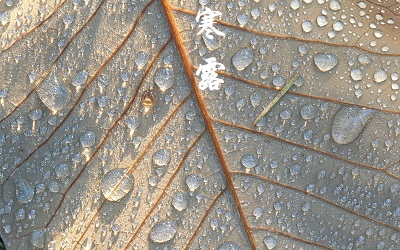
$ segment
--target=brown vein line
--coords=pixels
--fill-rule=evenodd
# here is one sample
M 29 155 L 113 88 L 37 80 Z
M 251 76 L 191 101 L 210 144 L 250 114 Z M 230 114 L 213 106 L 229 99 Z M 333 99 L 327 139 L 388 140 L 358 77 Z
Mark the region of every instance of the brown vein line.
M 3 183 L 3 186 L 21 165 L 22 166 L 39 148 L 40 148 L 47 143 L 50 139 L 57 131 L 63 124 L 73 111 L 78 104 L 81 98 L 82 98 L 86 91 L 94 80 L 100 73 L 101 71 L 108 63 L 118 52 L 123 46 L 133 32 L 141 17 L 146 10 L 154 1 L 155 0 L 153 0 L 146 4 L 146 5 L 138 16 L 133 25 L 131 29 L 118 46 L 113 52 L 100 66 L 93 76 L 88 82 L 79 96 L 76 101 L 67 114 L 57 127 L 52 131 L 48 138 L 44 140 L 41 144 L 30 153 L 27 158 L 26 158 L 18 164 L 10 174 L 5 180 Z M 105 1 L 106 0 L 103 0 L 102 3 Z M 54 61 L 53 66 L 55 63 Z
M 306 39 L 298 37 L 286 35 L 281 35 L 253 30 L 244 27 L 240 27 L 223 21 L 213 20 L 217 23 L 224 26 L 235 29 L 240 30 L 254 34 L 272 38 L 276 39 L 289 40 L 293 40 L 301 42 L 314 44 L 318 44 L 337 47 L 351 48 L 363 51 L 372 54 L 391 57 L 398 56 L 400 55 L 399 53 L 384 53 L 373 51 L 354 45 L 341 44 L 329 42 L 313 40 Z M 194 16 L 198 15 L 194 11 L 183 9 L 178 7 L 172 6 L 171 9 L 178 12 Z
M 223 121 L 215 118 L 210 118 L 212 121 L 228 126 L 237 128 L 249 132 L 254 133 L 268 137 L 291 145 L 294 146 L 306 149 L 317 153 L 322 154 L 335 159 L 364 168 L 372 170 L 379 172 L 381 171 L 388 175 L 389 176 L 397 180 L 400 180 L 400 177 L 392 174 L 385 169 L 377 168 L 361 163 L 341 158 L 332 154 L 304 145 L 289 141 L 273 135 L 263 132 L 257 130 L 253 130 L 246 127 L 228 122 Z
M 372 218 L 362 214 L 360 214 L 356 212 L 341 206 L 331 201 L 324 198 L 313 193 L 309 193 L 305 191 L 295 187 L 275 181 L 266 177 L 250 173 L 246 173 L 238 171 L 231 171 L 231 173 L 237 175 L 246 176 L 262 180 L 266 182 L 272 183 L 279 186 L 296 191 L 297 192 L 313 197 L 320 200 L 321 201 L 333 206 L 341 210 L 343 210 L 347 212 L 356 216 L 364 218 L 364 219 L 389 228 L 395 231 L 400 232 L 400 229 L 393 226 L 380 221 L 378 221 Z
M 113 189 L 112 188 L 111 194 L 115 192 L 116 190 L 120 185 L 126 176 L 130 174 L 134 168 L 143 157 L 146 153 L 147 151 L 156 139 L 166 126 L 168 123 L 184 103 L 188 100 L 191 95 L 190 92 L 177 106 L 167 118 L 154 135 L 153 135 L 151 139 L 146 146 L 142 150 L 140 155 L 138 155 L 135 161 L 129 168 Z M 84 230 L 81 235 L 72 249 L 74 249 L 77 247 L 89 228 L 92 223 L 97 216 L 101 209 L 108 200 L 109 199 L 104 199 L 104 200 L 99 207 L 96 212 L 92 217 Z
M 189 60 L 182 42 L 175 20 L 173 16 L 171 7 L 170 3 L 166 0 L 161 0 L 162 5 L 173 36 L 175 41 L 176 46 L 182 60 L 185 71 L 193 90 L 198 104 L 203 116 L 207 129 L 209 132 L 212 142 L 220 163 L 226 179 L 227 185 L 230 190 L 240 217 L 243 227 L 248 238 L 249 243 L 252 249 L 255 250 L 256 249 L 256 245 L 254 241 L 248 225 L 243 211 L 240 204 L 240 201 L 237 195 L 226 163 L 224 159 L 222 151 L 220 147 L 212 126 L 211 121 L 208 115 L 206 107 L 197 88 L 196 81 L 192 72 Z
M 197 234 L 199 230 L 203 224 L 209 213 L 215 205 L 222 195 L 226 192 L 227 188 L 226 186 L 213 200 L 212 202 L 205 212 L 200 221 L 198 225 L 192 234 L 191 238 L 189 240 L 184 248 L 184 250 L 187 250 Z
M 58 4 L 54 10 L 42 21 L 39 24 L 35 26 L 30 30 L 25 33 L 21 36 L 19 37 L 15 40 L 7 47 L 1 51 L 0 50 L 0 54 L 7 51 L 18 42 L 22 39 L 27 36 L 31 33 L 33 32 L 41 26 L 55 14 L 59 9 L 67 0 L 64 0 Z
M 25 98 L 23 98 L 17 105 L 16 103 L 15 107 L 10 111 L 11 112 L 1 119 L 0 118 L 0 123 L 6 119 L 22 104 L 23 104 L 36 89 L 44 79 L 50 72 L 56 63 L 61 57 L 66 50 L 75 38 L 86 26 L 98 12 L 103 4 L 104 4 L 105 0 L 102 0 L 98 7 L 96 9 L 93 13 L 85 22 L 82 26 L 70 39 L 60 53 L 53 62 L 50 66 L 48 70 L 43 74 L 36 84 L 32 89 L 27 95 Z M 87 89 L 85 88 L 82 90 L 84 91 Z
M 72 187 L 78 180 L 87 166 L 100 150 L 102 146 L 105 142 L 112 131 L 128 111 L 136 99 L 138 93 L 153 65 L 157 59 L 167 46 L 170 42 L 173 39 L 170 37 L 163 46 L 157 53 L 152 60 L 147 68 L 132 97 L 123 111 L 113 123 L 107 131 L 105 135 L 103 137 L 93 153 L 82 168 L 80 172 L 78 174 L 74 179 L 74 180 L 69 186 L 64 193 L 54 213 L 47 224 L 46 223 L 46 228 L 50 224 L 60 207 L 68 192 Z
M 125 248 L 123 249 L 128 249 L 129 246 L 137 235 L 142 227 L 150 216 L 151 214 L 157 206 L 165 193 L 167 189 L 170 185 L 181 168 L 184 162 L 193 148 L 202 137 L 205 134 L 206 130 L 203 130 L 195 139 L 191 144 L 185 153 L 174 172 L 169 179 L 161 193 L 158 198 L 154 203 L 147 213 L 145 217 L 143 218 L 142 222 L 135 230 L 135 232 L 127 243 Z
M 308 244 L 313 245 L 326 249 L 332 249 L 332 250 L 334 249 L 324 245 L 322 245 L 322 244 L 306 240 L 298 237 L 273 228 L 265 227 L 251 227 L 251 230 L 256 231 L 268 231 L 281 235 L 285 237 L 290 238 L 297 241 Z
M 369 109 L 385 113 L 394 114 L 400 114 L 400 111 L 386 110 L 378 108 L 361 105 L 359 104 L 346 102 L 329 98 L 310 95 L 304 94 L 290 90 L 286 93 L 289 93 L 296 96 L 306 97 L 307 98 L 326 101 L 342 105 L 354 106 L 365 109 Z M 262 88 L 279 92 L 280 90 L 270 86 L 261 84 L 241 77 L 230 74 L 226 72 L 221 71 L 217 71 L 218 74 L 238 81 L 241 81 L 250 85 L 251 85 Z M 195 71 L 199 68 L 197 67 L 191 66 L 194 71 Z

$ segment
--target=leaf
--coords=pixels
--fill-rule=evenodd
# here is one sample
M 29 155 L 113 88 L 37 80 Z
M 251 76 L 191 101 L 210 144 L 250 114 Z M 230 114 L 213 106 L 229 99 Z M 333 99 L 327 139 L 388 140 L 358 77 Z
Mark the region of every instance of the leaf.
M 0 6 L 1 55 L 0 88 L 0 193 L 0 234 L 7 249 L 233 249 L 397 249 L 400 243 L 399 164 L 400 105 L 397 99 L 399 79 L 399 3 L 388 1 L 240 1 L 236 3 L 220 1 L 86 1 L 66 0 L 31 3 L 7 1 Z M 199 78 L 194 75 L 200 64 L 214 56 L 227 70 L 217 72 L 224 82 L 219 91 L 198 90 Z M 212 42 L 200 34 L 195 18 L 202 5 L 223 14 L 214 26 L 227 35 Z M 251 123 L 295 72 L 301 76 L 294 85 L 252 129 Z

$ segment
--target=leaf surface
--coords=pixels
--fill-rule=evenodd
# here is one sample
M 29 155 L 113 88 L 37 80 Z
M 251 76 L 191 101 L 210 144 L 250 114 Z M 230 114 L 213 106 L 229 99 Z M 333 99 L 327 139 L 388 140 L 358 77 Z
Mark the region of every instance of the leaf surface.
M 399 79 L 399 4 L 392 1 L 237 1 L 86 1 L 0 2 L 1 51 L 0 56 L 0 193 L 0 234 L 7 249 L 294 249 L 397 249 L 399 245 L 400 188 L 399 139 L 400 130 Z M 224 82 L 218 91 L 199 90 L 196 70 L 211 56 L 226 67 L 217 73 Z M 199 32 L 195 14 L 205 6 L 222 13 L 213 26 L 227 35 L 211 42 Z M 298 73 L 301 78 L 255 126 L 251 127 L 254 120 L 292 76 Z M 153 107 L 142 105 L 145 98 Z

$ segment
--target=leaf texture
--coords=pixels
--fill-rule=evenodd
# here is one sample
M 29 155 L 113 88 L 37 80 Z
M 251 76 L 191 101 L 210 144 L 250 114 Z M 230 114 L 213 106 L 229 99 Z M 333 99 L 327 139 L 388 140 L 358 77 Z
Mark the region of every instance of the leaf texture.
M 65 0 L 60 1 L 0 2 L 0 166 L 0 234 L 7 249 L 386 249 L 398 249 L 400 245 L 400 165 L 399 161 L 400 107 L 398 96 L 400 74 L 398 37 L 400 3 L 395 1 L 236 1 L 163 1 Z M 200 90 L 195 72 L 211 56 L 226 67 L 217 73 L 224 82 L 218 91 Z M 205 7 L 222 12 L 222 17 L 215 21 L 215 27 L 227 35 L 212 42 L 199 32 L 196 13 Z M 255 126 L 251 126 L 256 117 L 295 73 L 301 75 L 294 85 Z M 145 96 L 149 105 L 142 105 Z

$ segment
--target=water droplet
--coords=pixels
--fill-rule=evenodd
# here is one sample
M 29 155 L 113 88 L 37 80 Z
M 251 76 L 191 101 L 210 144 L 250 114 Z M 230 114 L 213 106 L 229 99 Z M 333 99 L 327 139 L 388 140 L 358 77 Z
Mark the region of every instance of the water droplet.
M 300 5 L 300 1 L 298 0 L 292 0 L 290 3 L 290 7 L 294 10 L 295 10 L 299 9 Z
M 291 175 L 294 176 L 299 174 L 301 170 L 301 166 L 297 164 L 292 166 L 289 168 L 289 170 Z
M 301 115 L 304 120 L 310 120 L 314 118 L 315 116 L 315 110 L 313 105 L 309 104 L 304 106 L 303 106 L 300 111 Z
M 338 63 L 338 59 L 336 55 L 329 53 L 319 53 L 314 56 L 314 61 L 315 65 L 319 68 L 320 71 L 325 72 L 326 72 L 334 68 Z
M 253 107 L 255 107 L 259 106 L 259 105 L 261 101 L 261 96 L 258 94 L 260 93 L 254 92 L 250 95 L 250 101 Z
M 254 54 L 252 50 L 248 48 L 244 48 L 237 51 L 232 58 L 232 62 L 234 66 L 237 70 L 242 70 L 249 66 L 253 61 L 254 59 Z
M 340 21 L 336 21 L 335 23 L 334 21 L 332 28 L 333 26 L 333 30 L 338 32 L 343 30 L 344 26 L 342 22 Z
M 240 245 L 239 247 L 236 243 L 230 242 L 225 242 L 219 246 L 218 249 L 219 250 L 241 250 Z
M 317 18 L 317 23 L 319 27 L 323 27 L 327 25 L 328 23 L 328 18 L 324 15 L 319 15 Z
M 301 210 L 304 212 L 306 212 L 310 210 L 311 206 L 312 205 L 308 202 L 306 202 L 301 205 Z
M 344 106 L 335 114 L 334 120 L 332 126 L 332 137 L 336 143 L 341 144 L 347 144 L 353 141 L 360 135 L 370 118 L 374 115 L 375 111 L 368 109 L 364 109 L 356 107 Z
M 198 175 L 192 174 L 190 174 L 186 179 L 186 183 L 190 191 L 193 192 L 198 188 L 199 188 L 201 183 L 201 179 Z
M 63 18 L 63 21 L 65 25 L 70 25 L 74 20 L 74 18 L 71 14 L 67 13 Z
M 0 12 L 0 22 L 4 27 L 8 22 L 9 24 L 10 18 L 10 13 L 8 12 Z
M 304 20 L 302 23 L 302 28 L 304 32 L 308 33 L 312 31 L 313 27 L 312 22 L 309 20 Z
M 28 203 L 32 200 L 34 196 L 34 192 L 33 188 L 30 187 L 26 180 L 22 179 L 21 179 L 16 182 L 16 196 L 19 202 L 22 203 Z
M 283 86 L 285 83 L 285 79 L 281 76 L 277 76 L 272 79 L 272 83 L 275 87 L 279 87 L 279 88 Z
M 98 78 L 98 86 L 101 88 L 107 87 L 106 86 L 108 82 L 108 77 L 105 75 L 100 75 Z
M 277 245 L 277 239 L 273 237 L 265 237 L 263 240 L 264 245 L 270 250 L 275 248 Z
M 64 178 L 68 176 L 70 172 L 69 168 L 67 164 L 60 164 L 55 167 L 55 171 L 57 178 Z
M 139 117 L 137 116 L 130 116 L 126 119 L 125 123 L 129 129 L 134 130 L 139 127 L 140 123 Z
M 186 209 L 188 205 L 188 200 L 185 194 L 181 192 L 176 192 L 173 197 L 172 202 L 173 207 L 177 210 L 180 211 L 182 211 Z
M 362 80 L 363 77 L 362 72 L 360 68 L 356 68 L 352 70 L 351 70 L 350 74 L 352 79 L 355 81 L 359 81 Z
M 253 212 L 253 216 L 257 219 L 261 217 L 263 214 L 263 208 L 261 207 L 257 207 L 255 208 L 254 208 Z
M 171 159 L 171 150 L 169 149 L 159 149 L 153 154 L 152 159 L 153 163 L 156 165 L 161 167 L 164 166 L 168 165 Z
M 154 78 L 154 81 L 161 90 L 162 91 L 168 90 L 169 89 L 173 86 L 174 82 L 174 78 L 173 69 L 170 67 L 162 67 L 156 71 Z
M 33 246 L 37 248 L 43 249 L 45 244 L 45 235 L 46 229 L 37 229 L 32 232 L 30 236 L 30 241 Z
M 72 85 L 76 87 L 81 86 L 86 82 L 88 75 L 87 71 L 83 70 L 82 70 L 77 73 L 76 74 L 73 78 L 72 81 Z
M 80 138 L 80 142 L 82 146 L 83 147 L 85 148 L 93 146 L 95 144 L 95 140 L 96 138 L 94 133 L 90 132 L 86 132 L 82 134 Z
M 204 42 L 208 50 L 212 51 L 220 47 L 220 40 L 218 36 L 214 36 L 214 38 L 212 39 L 208 38 L 205 34 L 204 32 L 202 35 L 202 37 Z
M 149 236 L 152 241 L 156 243 L 162 243 L 166 242 L 170 240 L 175 236 L 177 227 L 175 221 L 169 220 L 165 220 L 157 223 L 151 228 Z
M 135 63 L 139 69 L 141 69 L 145 66 L 148 61 L 149 55 L 149 53 L 142 51 L 141 51 L 137 53 L 135 59 Z
M 240 13 L 240 14 L 237 15 L 237 20 L 241 27 L 242 26 L 243 26 L 247 24 L 249 20 L 249 19 L 248 15 Z
M 257 164 L 258 163 L 258 159 L 257 155 L 253 154 L 246 154 L 241 158 L 241 162 L 244 167 L 248 169 L 254 168 Z
M 374 76 L 374 78 L 373 76 L 375 82 L 377 83 L 381 83 L 385 81 L 386 80 L 388 76 L 386 70 L 382 69 L 378 69 L 380 70 L 375 71 Z
M 56 74 L 54 69 L 42 82 L 38 87 L 36 91 L 43 104 L 46 105 L 49 109 L 57 111 L 61 110 L 66 105 L 69 100 L 69 91 L 65 86 L 64 82 L 60 81 Z
M 371 61 L 370 57 L 365 54 L 362 54 L 358 56 L 357 59 L 360 64 L 366 66 L 364 65 L 368 65 Z
M 28 115 L 31 120 L 34 121 L 39 120 L 41 118 L 42 114 L 43 113 L 41 109 L 38 109 L 31 111 Z
M 332 11 L 336 11 L 341 9 L 341 5 L 339 1 L 337 0 L 331 0 L 329 6 L 329 7 Z
M 126 169 L 117 168 L 110 171 L 106 174 L 102 182 L 102 187 L 101 185 L 103 195 L 111 201 L 118 201 L 124 197 L 133 187 L 134 183 L 134 179 L 132 175 L 128 175 L 124 177 L 126 170 Z M 115 187 L 119 184 L 118 188 Z

